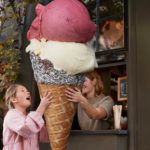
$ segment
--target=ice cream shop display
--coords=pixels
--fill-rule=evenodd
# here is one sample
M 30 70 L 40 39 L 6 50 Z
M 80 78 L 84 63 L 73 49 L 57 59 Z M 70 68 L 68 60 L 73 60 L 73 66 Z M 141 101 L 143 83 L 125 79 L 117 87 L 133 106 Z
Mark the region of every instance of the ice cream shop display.
M 41 95 L 47 90 L 50 90 L 52 93 L 54 98 L 44 114 L 48 131 L 50 143 L 52 150 L 66 150 L 71 127 L 73 118 L 76 110 L 76 105 L 72 102 L 67 101 L 63 91 L 69 86 L 72 87 L 78 86 L 79 87 L 83 85 L 84 79 L 84 73 L 92 70 L 97 67 L 97 65 L 94 50 L 86 43 L 91 40 L 95 34 L 96 30 L 96 26 L 94 22 L 90 19 L 89 13 L 87 9 L 80 1 L 76 0 L 54 0 L 45 6 L 38 4 L 35 9 L 36 17 L 33 21 L 27 33 L 27 37 L 30 43 L 26 48 L 26 50 L 30 55 L 34 77 L 36 81 Z

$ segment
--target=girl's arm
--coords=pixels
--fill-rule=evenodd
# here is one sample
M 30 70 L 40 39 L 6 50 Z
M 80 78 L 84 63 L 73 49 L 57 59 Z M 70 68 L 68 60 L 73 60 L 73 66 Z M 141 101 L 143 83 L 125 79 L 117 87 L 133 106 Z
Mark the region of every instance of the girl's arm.
M 106 111 L 103 107 L 95 108 L 94 108 L 82 94 L 80 90 L 77 88 L 74 89 L 76 90 L 69 88 L 65 91 L 67 98 L 68 96 L 68 99 L 69 101 L 78 102 L 87 114 L 90 117 L 88 118 L 95 119 L 101 119 L 106 117 L 107 116 L 107 112 Z
M 51 94 L 52 93 L 50 93 L 47 91 L 46 91 L 43 96 L 42 98 L 41 96 L 41 101 L 36 111 L 42 115 L 44 114 L 46 108 L 50 103 L 52 98 L 53 98 Z
M 50 103 L 50 101 L 52 98 L 51 94 L 47 92 L 46 92 L 41 100 L 40 104 L 36 111 L 30 112 L 27 116 L 23 116 L 20 112 L 15 109 L 10 110 L 8 113 L 6 119 L 5 117 L 5 122 L 6 126 L 18 134 L 25 137 L 29 137 L 32 133 L 36 133 L 40 131 L 44 124 L 44 120 L 43 120 L 42 116 L 46 108 Z
M 5 126 L 16 133 L 24 137 L 31 137 L 29 136 L 33 133 L 35 133 L 39 132 L 44 124 L 44 121 L 42 117 L 38 112 L 34 111 L 35 112 L 30 112 L 27 116 L 23 116 L 21 113 L 14 109 L 13 109 L 9 111 L 6 116 L 4 120 L 4 129 L 5 127 Z

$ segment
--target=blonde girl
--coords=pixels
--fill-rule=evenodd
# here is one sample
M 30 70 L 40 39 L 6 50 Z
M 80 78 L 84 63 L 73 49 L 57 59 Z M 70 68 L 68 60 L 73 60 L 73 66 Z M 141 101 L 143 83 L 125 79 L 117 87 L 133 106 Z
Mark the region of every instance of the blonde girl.
M 5 101 L 9 109 L 4 119 L 3 128 L 3 146 L 4 144 L 3 150 L 39 150 L 39 140 L 42 135 L 44 141 L 45 140 L 48 141 L 48 138 L 46 130 L 44 126 L 44 121 L 42 117 L 44 112 L 46 108 L 50 103 L 50 101 L 52 98 L 51 94 L 47 92 L 45 94 L 41 99 L 41 101 L 36 111 L 33 111 L 28 113 L 26 109 L 30 107 L 32 101 L 30 93 L 23 85 L 17 84 L 12 84 L 7 90 L 5 96 Z M 39 134 L 42 133 L 43 135 Z

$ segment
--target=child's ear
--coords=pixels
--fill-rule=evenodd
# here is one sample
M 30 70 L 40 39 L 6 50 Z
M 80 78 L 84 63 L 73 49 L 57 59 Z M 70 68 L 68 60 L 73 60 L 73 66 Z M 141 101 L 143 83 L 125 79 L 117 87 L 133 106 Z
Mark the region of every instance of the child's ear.
M 18 100 L 14 97 L 13 97 L 9 100 L 13 103 L 16 103 L 17 101 Z

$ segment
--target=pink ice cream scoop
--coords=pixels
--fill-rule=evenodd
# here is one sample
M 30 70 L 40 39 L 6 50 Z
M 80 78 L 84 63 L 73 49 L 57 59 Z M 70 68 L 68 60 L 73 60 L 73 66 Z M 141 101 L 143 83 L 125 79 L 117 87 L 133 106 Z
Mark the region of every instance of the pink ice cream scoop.
M 37 16 L 31 25 L 27 35 L 28 40 L 30 40 L 34 38 L 40 40 L 38 39 L 44 38 L 47 40 L 57 41 L 74 42 L 79 42 L 84 43 L 90 40 L 94 35 L 96 30 L 96 26 L 94 22 L 91 21 L 90 16 L 88 12 L 86 7 L 78 0 L 54 0 L 45 6 L 40 5 L 39 3 L 36 7 L 36 12 Z

